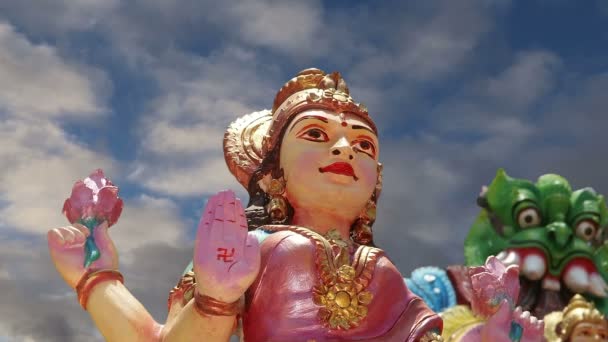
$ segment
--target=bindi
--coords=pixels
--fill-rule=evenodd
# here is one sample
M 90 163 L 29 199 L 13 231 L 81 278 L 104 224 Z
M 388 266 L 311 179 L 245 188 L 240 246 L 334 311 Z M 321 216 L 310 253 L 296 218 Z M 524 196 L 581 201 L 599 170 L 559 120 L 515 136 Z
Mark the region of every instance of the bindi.
M 217 248 L 217 252 L 218 252 L 217 256 L 217 260 L 222 260 L 227 263 L 228 262 L 232 262 L 235 261 L 231 258 L 234 257 L 235 252 L 235 248 L 231 248 L 231 250 L 229 254 L 227 248 Z
M 340 113 L 339 116 L 339 118 L 341 122 L 341 126 L 346 127 L 347 125 L 345 115 L 344 113 Z

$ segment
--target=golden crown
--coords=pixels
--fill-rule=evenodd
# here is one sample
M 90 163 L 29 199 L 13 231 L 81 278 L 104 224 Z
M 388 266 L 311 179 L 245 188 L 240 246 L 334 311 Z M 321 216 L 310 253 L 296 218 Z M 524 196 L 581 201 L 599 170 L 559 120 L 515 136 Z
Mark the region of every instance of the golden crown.
M 564 341 L 568 339 L 576 325 L 581 322 L 595 322 L 600 323 L 604 321 L 604 316 L 597 310 L 592 302 L 588 301 L 582 296 L 579 294 L 575 294 L 569 302 L 569 303 L 563 311 L 562 321 L 558 326 L 557 332 L 560 338 Z

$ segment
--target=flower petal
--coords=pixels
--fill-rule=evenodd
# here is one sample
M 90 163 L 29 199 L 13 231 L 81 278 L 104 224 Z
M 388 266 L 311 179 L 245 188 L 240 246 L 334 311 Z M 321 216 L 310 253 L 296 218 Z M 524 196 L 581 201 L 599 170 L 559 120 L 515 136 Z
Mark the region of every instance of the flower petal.
M 90 204 L 92 204 L 93 200 L 93 193 L 92 189 L 88 188 L 84 182 L 79 180 L 74 184 L 70 198 L 68 199 L 71 203 L 72 208 L 81 209 Z
M 81 210 L 78 209 L 72 206 L 72 203 L 69 198 L 65 200 L 62 212 L 66 217 L 70 223 L 74 223 L 78 221 L 81 218 L 82 214 Z
M 98 169 L 94 171 L 87 177 L 89 178 L 93 181 L 94 181 L 97 186 L 98 189 L 102 188 L 107 185 L 107 181 L 105 177 L 104 173 L 102 169 Z
M 486 260 L 485 267 L 492 273 L 498 275 L 503 274 L 505 271 L 505 266 L 499 259 L 494 256 L 489 256 Z
M 107 218 L 108 222 L 108 226 L 112 226 L 115 222 L 116 223 L 121 214 L 123 207 L 123 201 L 122 199 L 118 199 L 115 204 Z
M 96 206 L 99 212 L 105 212 L 109 213 L 111 211 L 118 199 L 118 188 L 111 186 L 107 186 L 102 188 L 101 188 L 97 195 L 98 195 L 97 205 Z

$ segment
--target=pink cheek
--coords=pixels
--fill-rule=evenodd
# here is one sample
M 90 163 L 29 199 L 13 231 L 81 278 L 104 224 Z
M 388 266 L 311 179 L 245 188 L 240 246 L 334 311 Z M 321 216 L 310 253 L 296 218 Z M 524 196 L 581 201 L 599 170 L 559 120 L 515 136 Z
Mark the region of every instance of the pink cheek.
M 318 168 L 321 162 L 320 153 L 317 151 L 312 151 L 302 151 L 295 157 L 293 161 L 295 166 L 299 168 L 301 167 L 306 168 Z
M 360 178 L 366 181 L 366 183 L 370 182 L 375 184 L 377 179 L 377 166 L 375 162 L 369 162 L 371 163 L 366 162 L 361 165 L 359 178 Z

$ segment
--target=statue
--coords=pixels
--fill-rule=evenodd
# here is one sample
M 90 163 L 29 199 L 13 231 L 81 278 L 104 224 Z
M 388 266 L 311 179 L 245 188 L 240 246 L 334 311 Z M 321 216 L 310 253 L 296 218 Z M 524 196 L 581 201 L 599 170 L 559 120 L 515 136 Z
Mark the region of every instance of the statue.
M 382 186 L 381 168 L 376 127 L 365 106 L 353 101 L 345 82 L 338 73 L 327 74 L 317 69 L 306 69 L 285 84 L 276 96 L 272 110 L 253 113 L 236 120 L 229 128 L 224 138 L 224 152 L 229 169 L 250 194 L 250 201 L 245 211 L 232 191 L 223 191 L 209 199 L 198 227 L 192 263 L 169 295 L 169 314 L 165 324 L 157 323 L 123 284 L 122 276 L 118 271 L 118 255 L 107 232 L 112 220 L 101 219 L 88 229 L 78 218 L 70 226 L 53 229 L 48 233 L 49 247 L 54 264 L 69 286 L 76 289 L 80 302 L 104 337 L 110 341 L 227 341 L 234 332 L 241 332 L 243 341 L 334 341 L 343 340 L 374 341 L 441 341 L 441 318 L 408 289 L 401 275 L 382 250 L 374 246 L 372 230 L 376 206 Z M 108 183 L 103 174 L 93 180 L 97 189 Z
M 558 311 L 547 315 L 547 324 L 545 328 L 545 334 L 548 342 L 608 342 L 608 322 L 605 318 L 595 307 L 593 303 L 588 301 L 583 296 L 576 294 L 569 302 L 563 311 Z

